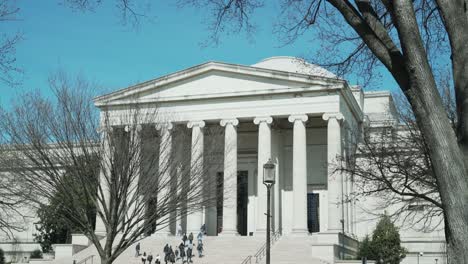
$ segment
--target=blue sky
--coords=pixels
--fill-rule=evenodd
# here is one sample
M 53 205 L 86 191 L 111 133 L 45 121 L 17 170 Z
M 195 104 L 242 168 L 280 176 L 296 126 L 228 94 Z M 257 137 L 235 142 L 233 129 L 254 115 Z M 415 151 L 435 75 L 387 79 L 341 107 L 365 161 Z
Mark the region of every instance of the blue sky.
M 38 89 L 48 94 L 47 77 L 59 69 L 71 74 L 82 74 L 87 78 L 96 82 L 107 91 L 118 89 L 211 60 L 249 65 L 267 57 L 283 55 L 292 56 L 301 56 L 309 53 L 319 46 L 319 42 L 314 42 L 310 36 L 305 36 L 292 45 L 280 47 L 277 37 L 273 35 L 271 26 L 277 13 L 277 6 L 271 5 L 256 13 L 255 20 L 258 30 L 253 39 L 247 38 L 245 34 L 225 35 L 218 46 L 203 47 L 202 43 L 208 39 L 210 33 L 205 22 L 208 15 L 207 11 L 190 8 L 180 9 L 170 1 L 154 1 L 151 10 L 151 19 L 143 20 L 138 30 L 120 23 L 118 10 L 113 6 L 112 1 L 103 1 L 107 3 L 93 12 L 77 12 L 61 5 L 59 0 L 16 0 L 20 9 L 19 20 L 2 24 L 0 29 L 7 34 L 22 32 L 24 38 L 16 49 L 17 66 L 24 70 L 20 87 L 12 88 L 0 83 L 0 104 L 8 106 L 13 99 L 23 92 Z M 384 77 L 383 85 L 374 88 L 391 88 L 395 86 L 389 77 Z

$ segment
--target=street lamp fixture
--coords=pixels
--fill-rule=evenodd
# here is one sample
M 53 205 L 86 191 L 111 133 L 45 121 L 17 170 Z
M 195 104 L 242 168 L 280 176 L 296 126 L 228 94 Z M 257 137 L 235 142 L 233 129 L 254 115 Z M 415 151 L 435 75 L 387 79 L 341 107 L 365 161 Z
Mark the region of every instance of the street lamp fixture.
M 419 264 L 419 258 L 423 256 L 425 254 L 423 252 L 419 252 L 418 254 L 417 263 Z
M 263 181 L 264 183 L 267 188 L 267 211 L 266 215 L 267 217 L 266 248 L 266 264 L 270 264 L 270 217 L 271 219 L 270 206 L 271 188 L 275 183 L 275 163 L 272 162 L 271 158 L 264 164 L 263 169 L 264 169 L 263 174 Z

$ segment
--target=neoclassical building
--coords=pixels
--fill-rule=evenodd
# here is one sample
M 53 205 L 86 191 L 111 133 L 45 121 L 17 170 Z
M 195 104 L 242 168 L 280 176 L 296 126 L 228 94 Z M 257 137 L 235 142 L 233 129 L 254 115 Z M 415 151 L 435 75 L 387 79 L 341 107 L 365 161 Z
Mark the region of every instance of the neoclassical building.
M 351 152 L 363 126 L 370 123 L 375 125 L 397 120 L 395 108 L 389 92 L 365 92 L 358 87 L 353 87 L 327 70 L 293 57 L 271 57 L 250 66 L 218 62 L 209 62 L 101 96 L 95 99 L 96 106 L 111 113 L 111 119 L 119 125 L 124 125 L 118 115 L 122 110 L 137 102 L 143 108 L 158 105 L 158 115 L 165 116 L 165 128 L 162 136 L 170 137 L 173 126 L 181 126 L 190 131 L 192 138 L 202 138 L 206 128 L 215 126 L 224 130 L 220 143 L 225 145 L 220 170 L 211 172 L 222 181 L 235 184 L 224 184 L 222 192 L 226 196 L 235 198 L 235 206 L 214 206 L 187 216 L 181 223 L 186 232 L 197 232 L 202 224 L 206 224 L 208 236 L 229 236 L 264 237 L 266 229 L 266 189 L 263 183 L 263 166 L 270 158 L 276 165 L 276 181 L 272 193 L 272 229 L 280 231 L 285 241 L 294 241 L 295 237 L 300 237 L 304 247 L 309 247 L 314 257 L 333 263 L 339 257 L 351 257 L 356 251 L 356 241 L 371 232 L 376 220 L 367 212 L 372 211 L 373 202 L 352 200 L 353 182 L 351 176 L 335 172 L 337 158 L 345 156 Z M 444 263 L 443 232 L 422 233 L 402 230 L 402 238 L 410 253 L 404 263 L 416 263 L 416 253 L 426 252 L 419 263 Z M 205 147 L 203 140 L 192 140 L 191 148 L 202 155 Z M 166 233 L 176 232 L 172 226 L 157 232 Z M 104 226 L 97 221 L 96 232 L 103 232 Z M 153 150 L 166 155 L 169 151 Z
M 241 235 L 252 235 L 265 232 L 266 189 L 263 183 L 263 165 L 271 158 L 276 165 L 277 184 L 274 185 L 273 220 L 275 230 L 279 229 L 284 234 L 306 234 L 312 232 L 339 232 L 354 233 L 354 203 L 343 204 L 341 200 L 352 192 L 352 181 L 340 174 L 327 178 L 333 171 L 336 158 L 345 154 L 351 139 L 351 131 L 358 130 L 363 121 L 364 115 L 361 109 L 365 97 L 361 90 L 352 88 L 345 82 L 326 70 L 290 57 L 273 57 L 250 66 L 245 66 L 216 62 L 210 62 L 99 97 L 95 101 L 98 107 L 105 107 L 111 114 L 110 120 L 116 120 L 122 126 L 121 119 L 112 117 L 113 109 L 118 109 L 135 103 L 158 106 L 158 116 L 166 116 L 166 122 L 186 126 L 194 138 L 199 138 L 207 125 L 224 127 L 224 163 L 223 173 L 225 182 L 237 176 L 237 184 L 225 187 L 223 192 L 230 197 L 237 196 L 237 205 L 223 208 L 221 233 L 237 233 Z M 209 209 L 203 216 L 190 216 L 186 227 L 189 232 L 199 230 L 202 223 L 206 223 L 209 234 L 217 236 L 217 213 Z M 194 141 L 192 148 L 203 152 L 203 141 Z

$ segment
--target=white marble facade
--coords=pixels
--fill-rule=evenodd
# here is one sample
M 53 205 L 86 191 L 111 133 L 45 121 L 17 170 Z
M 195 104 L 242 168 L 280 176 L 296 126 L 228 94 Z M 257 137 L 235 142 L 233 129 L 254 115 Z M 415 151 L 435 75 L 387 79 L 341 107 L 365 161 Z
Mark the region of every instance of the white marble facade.
M 364 92 L 358 87 L 352 87 L 345 81 L 324 69 L 292 57 L 272 57 L 250 66 L 216 62 L 205 63 L 96 98 L 95 103 L 98 108 L 110 110 L 110 121 L 120 126 L 125 125 L 120 116 L 130 104 L 139 103 L 142 116 L 157 104 L 158 114 L 166 125 L 158 127 L 162 136 L 171 139 L 171 128 L 176 125 L 183 126 L 192 132 L 192 138 L 201 138 L 207 126 L 217 126 L 224 131 L 222 142 L 226 146 L 220 155 L 224 155 L 220 170 L 211 173 L 223 173 L 224 181 L 231 183 L 223 189 L 225 197 L 237 196 L 237 188 L 242 183 L 246 190 L 242 208 L 234 206 L 235 202 L 226 202 L 221 216 L 215 208 L 206 208 L 202 211 L 188 216 L 182 222 L 186 231 L 197 231 L 204 222 L 209 235 L 264 235 L 266 230 L 266 189 L 263 183 L 263 165 L 270 157 L 276 164 L 277 181 L 272 191 L 272 222 L 274 230 L 280 230 L 283 235 L 299 236 L 307 235 L 312 231 L 327 240 L 327 235 L 344 232 L 350 238 L 361 238 L 372 231 L 376 221 L 368 213 L 374 201 L 342 201 L 353 192 L 353 180 L 347 175 L 333 173 L 337 156 L 346 155 L 367 119 L 377 125 L 397 117 L 390 92 Z M 439 232 L 425 233 L 401 230 L 403 242 L 410 250 L 409 260 L 417 252 L 422 251 L 430 245 L 433 254 L 442 260 L 443 233 Z M 191 155 L 203 155 L 203 141 L 193 141 Z M 169 227 L 158 232 L 165 235 L 175 231 Z M 155 149 L 162 156 L 168 156 L 167 151 Z M 219 232 L 219 217 L 222 217 L 222 232 Z M 98 220 L 96 231 L 104 231 Z M 314 215 L 312 227 L 307 222 Z M 308 206 L 309 197 L 315 202 Z M 244 219 L 241 226 L 238 219 Z M 241 178 L 235 177 L 240 172 Z
M 210 62 L 96 98 L 95 104 L 110 110 L 111 119 L 119 125 L 124 125 L 118 117 L 120 111 L 135 101 L 142 105 L 157 104 L 159 116 L 164 116 L 164 121 L 175 125 L 186 124 L 192 131 L 192 138 L 199 138 L 208 124 L 224 127 L 224 172 L 224 181 L 232 183 L 223 192 L 230 197 L 237 194 L 236 174 L 243 171 L 247 178 L 246 227 L 238 231 L 237 207 L 226 202 L 222 213 L 223 223 L 221 235 L 235 234 L 250 235 L 263 234 L 266 229 L 266 189 L 263 183 L 263 164 L 270 158 L 276 163 L 277 179 L 272 196 L 273 228 L 285 234 L 305 235 L 312 231 L 308 225 L 308 213 L 307 198 L 309 193 L 317 194 L 315 209 L 316 232 L 344 232 L 351 235 L 355 229 L 354 203 L 341 203 L 352 191 L 352 183 L 348 177 L 333 172 L 337 157 L 344 155 L 352 130 L 359 130 L 364 118 L 363 103 L 365 99 L 364 93 L 358 88 L 351 88 L 348 83 L 322 68 L 291 57 L 272 57 L 251 66 L 246 66 L 215 62 Z M 206 223 L 209 235 L 218 235 L 216 208 L 208 208 L 204 212 L 188 215 L 186 231 L 197 231 L 202 223 Z M 192 153 L 203 153 L 203 143 L 198 142 L 193 148 Z M 389 93 L 382 93 L 385 98 Z

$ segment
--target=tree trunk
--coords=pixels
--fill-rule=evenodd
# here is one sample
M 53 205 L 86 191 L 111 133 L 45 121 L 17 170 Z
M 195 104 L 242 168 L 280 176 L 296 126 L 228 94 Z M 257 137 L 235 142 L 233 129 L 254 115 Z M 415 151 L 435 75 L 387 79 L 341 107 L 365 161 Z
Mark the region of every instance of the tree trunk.
M 464 154 L 457 142 L 457 138 L 451 126 L 436 86 L 432 70 L 427 59 L 427 55 L 423 46 L 413 8 L 413 3 L 409 0 L 393 1 L 396 25 L 405 58 L 405 62 L 409 77 L 409 87 L 403 89 L 412 106 L 419 126 L 429 145 L 429 151 L 438 184 L 445 215 L 445 223 L 446 239 L 448 246 L 449 264 L 468 263 L 468 243 L 466 239 L 468 235 L 468 180 Z

